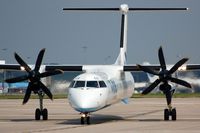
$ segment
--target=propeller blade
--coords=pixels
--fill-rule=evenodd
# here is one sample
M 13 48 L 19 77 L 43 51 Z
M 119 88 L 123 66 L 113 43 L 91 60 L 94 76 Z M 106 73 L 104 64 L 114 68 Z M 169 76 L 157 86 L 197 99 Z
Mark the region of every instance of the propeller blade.
M 192 88 L 191 84 L 190 84 L 187 82 L 183 80 L 171 77 L 170 77 L 169 81 L 170 79 L 170 81 L 178 84 L 189 88 Z
M 44 55 L 45 49 L 42 49 L 39 53 L 38 57 L 37 58 L 34 70 L 37 72 L 38 72 L 42 63 L 42 60 Z
M 32 83 L 29 83 L 29 84 L 26 91 L 23 101 L 23 104 L 26 104 L 28 101 L 30 97 L 31 93 L 31 89 Z
M 39 75 L 40 78 L 51 76 L 64 73 L 62 70 L 56 69 L 58 70 L 44 72 Z
M 21 76 L 14 78 L 6 79 L 5 81 L 8 83 L 14 83 L 23 81 L 28 79 L 28 76 L 26 75 L 22 76 Z
M 162 47 L 160 47 L 158 53 L 158 55 L 160 63 L 162 70 L 166 70 L 166 65 L 163 52 Z
M 31 69 L 23 60 L 17 53 L 13 54 L 15 55 L 15 58 L 20 65 L 25 68 L 26 71 L 29 72 L 31 71 Z
M 147 88 L 141 93 L 143 94 L 147 94 L 151 92 L 161 81 L 162 80 L 158 79 L 156 80 Z
M 182 59 L 175 64 L 169 71 L 169 74 L 173 74 L 177 69 L 178 71 L 178 68 L 184 64 L 184 63 L 188 61 L 188 58 L 184 58 Z
M 38 81 L 39 85 L 46 95 L 52 100 L 53 100 L 53 96 L 49 89 L 40 81 L 39 82 Z
M 154 75 L 158 75 L 159 77 L 159 73 L 155 71 L 152 70 L 146 66 L 142 66 L 138 64 L 136 65 L 143 71 Z

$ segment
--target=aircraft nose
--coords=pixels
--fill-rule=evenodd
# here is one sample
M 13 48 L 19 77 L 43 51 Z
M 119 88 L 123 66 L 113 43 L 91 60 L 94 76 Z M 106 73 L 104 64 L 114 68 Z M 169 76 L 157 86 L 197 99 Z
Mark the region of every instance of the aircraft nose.
M 99 109 L 103 106 L 104 106 L 104 102 L 105 102 L 103 97 L 103 92 L 101 90 L 95 89 L 91 89 L 83 88 L 81 89 L 73 88 L 69 90 L 69 93 L 68 98 L 70 101 L 71 106 L 76 110 L 80 112 L 91 112 L 95 111 Z

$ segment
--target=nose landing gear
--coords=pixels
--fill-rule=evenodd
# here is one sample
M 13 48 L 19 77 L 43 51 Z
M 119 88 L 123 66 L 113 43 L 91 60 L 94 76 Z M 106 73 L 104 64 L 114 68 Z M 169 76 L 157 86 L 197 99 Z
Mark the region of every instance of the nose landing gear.
M 86 122 L 89 126 L 90 124 L 90 117 L 89 113 L 80 113 L 81 115 L 81 124 L 84 125 L 85 123 Z

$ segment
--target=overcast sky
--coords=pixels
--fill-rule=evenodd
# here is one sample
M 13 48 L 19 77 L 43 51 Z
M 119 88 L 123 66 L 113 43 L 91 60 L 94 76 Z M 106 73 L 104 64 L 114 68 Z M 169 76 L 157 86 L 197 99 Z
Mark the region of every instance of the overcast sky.
M 174 63 L 183 57 L 189 57 L 190 59 L 188 63 L 200 63 L 200 7 L 200 0 L 0 0 L 0 59 L 5 59 L 7 63 L 16 63 L 13 53 L 16 52 L 20 54 L 28 63 L 34 63 L 40 49 L 46 48 L 46 51 L 43 63 L 85 64 L 110 64 L 114 63 L 119 51 L 121 13 L 117 12 L 67 12 L 61 9 L 65 7 L 118 7 L 125 2 L 130 7 L 188 7 L 190 11 L 142 12 L 129 12 L 128 17 L 128 63 L 131 64 L 142 63 L 146 61 L 153 63 L 158 63 L 157 50 L 162 45 L 166 58 L 166 62 L 171 64 Z

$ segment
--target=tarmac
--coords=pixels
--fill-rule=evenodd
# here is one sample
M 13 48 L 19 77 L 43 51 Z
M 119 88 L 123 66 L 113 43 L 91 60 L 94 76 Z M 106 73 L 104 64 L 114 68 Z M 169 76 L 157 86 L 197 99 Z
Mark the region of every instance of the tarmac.
M 118 103 L 111 106 L 102 110 L 100 110 L 91 114 L 91 125 L 80 125 L 80 114 L 72 109 L 69 104 L 67 99 L 56 99 L 52 102 L 51 100 L 47 99 L 44 100 L 44 106 L 48 109 L 49 113 L 49 120 L 45 121 L 41 120 L 37 122 L 34 118 L 35 110 L 39 105 L 39 99 L 31 99 L 26 105 L 22 105 L 22 99 L 14 100 L 0 100 L 0 132 L 5 133 L 69 133 L 106 133 L 104 132 L 113 133 L 168 133 L 200 133 L 200 98 L 173 98 L 173 106 L 176 107 L 177 113 L 177 121 L 164 121 L 164 110 L 166 107 L 166 102 L 164 98 L 137 98 L 135 99 L 131 99 L 129 104 Z

